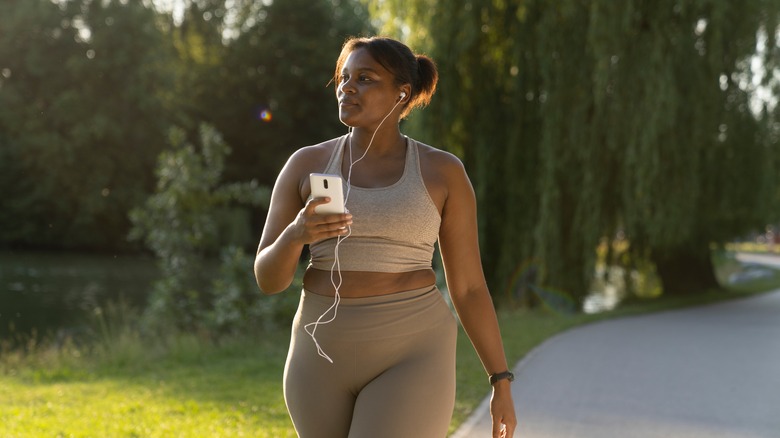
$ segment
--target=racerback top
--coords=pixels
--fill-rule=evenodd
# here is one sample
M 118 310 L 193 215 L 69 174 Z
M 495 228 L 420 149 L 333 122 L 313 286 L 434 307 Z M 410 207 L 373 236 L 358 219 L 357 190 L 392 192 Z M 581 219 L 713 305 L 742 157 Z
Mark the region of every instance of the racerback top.
M 339 244 L 339 266 L 342 271 L 356 271 L 398 273 L 431 268 L 435 242 L 438 238 L 441 217 L 425 186 L 420 169 L 418 142 L 406 136 L 406 155 L 403 173 L 399 180 L 390 186 L 378 188 L 366 188 L 351 186 L 346 207 L 353 216 L 351 235 Z M 310 267 L 327 271 L 332 268 L 337 237 L 310 244 L 311 261 Z M 338 140 L 324 173 L 340 176 L 345 148 L 349 133 Z M 347 193 L 346 178 L 342 177 L 344 181 L 344 193 Z

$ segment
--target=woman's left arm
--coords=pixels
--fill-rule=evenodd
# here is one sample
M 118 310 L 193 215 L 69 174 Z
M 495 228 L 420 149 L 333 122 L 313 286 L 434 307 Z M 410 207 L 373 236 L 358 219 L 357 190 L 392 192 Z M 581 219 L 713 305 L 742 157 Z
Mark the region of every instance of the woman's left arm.
M 484 276 L 479 251 L 476 200 L 473 188 L 460 160 L 450 155 L 440 167 L 444 176 L 447 190 L 446 200 L 442 209 L 442 221 L 439 236 L 439 242 L 448 290 L 458 316 L 488 375 L 508 371 L 508 368 L 495 309 Z M 497 382 L 493 387 L 493 393 L 491 401 L 491 412 L 493 423 L 493 437 L 511 437 L 517 424 L 509 381 L 504 379 Z

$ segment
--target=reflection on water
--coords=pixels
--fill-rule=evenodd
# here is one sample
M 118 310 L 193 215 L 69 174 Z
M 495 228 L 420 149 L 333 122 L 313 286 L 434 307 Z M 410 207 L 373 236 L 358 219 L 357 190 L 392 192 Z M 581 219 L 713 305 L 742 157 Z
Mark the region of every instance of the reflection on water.
M 590 292 L 583 302 L 583 312 L 588 313 L 597 313 L 612 310 L 627 296 L 632 294 L 641 297 L 657 297 L 662 293 L 660 281 L 652 271 L 641 272 L 636 270 L 628 270 L 619 266 L 606 267 L 602 266 L 597 268 L 591 286 Z
M 144 303 L 157 271 L 154 260 L 149 257 L 114 255 L 86 255 L 82 254 L 3 251 L 0 255 L 0 339 L 4 339 L 28 335 L 34 331 L 41 335 L 50 335 L 76 329 L 83 324 L 89 314 L 110 302 L 122 302 L 128 306 L 141 307 Z
M 624 297 L 624 293 L 615 286 L 613 285 L 606 285 L 602 290 L 592 291 L 585 299 L 583 303 L 583 312 L 590 314 L 597 313 L 611 310 L 617 307 Z

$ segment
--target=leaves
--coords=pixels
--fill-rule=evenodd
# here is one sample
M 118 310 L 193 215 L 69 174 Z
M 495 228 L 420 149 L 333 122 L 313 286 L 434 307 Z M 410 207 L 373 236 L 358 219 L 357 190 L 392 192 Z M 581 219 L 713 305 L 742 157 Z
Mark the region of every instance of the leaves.
M 145 316 L 147 326 L 153 328 L 170 325 L 186 330 L 210 328 L 203 322 L 211 320 L 220 327 L 247 321 L 232 314 L 246 309 L 241 305 L 246 294 L 257 298 L 259 291 L 251 280 L 250 259 L 238 249 L 232 249 L 232 255 L 224 255 L 222 274 L 218 280 L 212 280 L 213 274 L 208 268 L 209 256 L 230 245 L 229 236 L 222 234 L 221 220 L 229 220 L 232 215 L 221 214 L 238 205 L 267 207 L 271 192 L 258 186 L 256 181 L 226 184 L 221 181 L 225 160 L 230 150 L 221 137 L 212 127 L 204 125 L 199 130 L 198 147 L 186 137 L 185 131 L 174 127 L 170 134 L 171 149 L 163 152 L 159 157 L 157 169 L 158 182 L 156 192 L 148 198 L 143 208 L 134 209 L 130 214 L 133 227 L 130 238 L 142 240 L 158 259 L 162 274 L 161 280 L 157 282 Z M 246 268 L 242 275 L 236 273 L 236 269 Z M 212 312 L 217 312 L 217 317 L 208 317 Z
M 439 64 L 441 82 L 432 104 L 413 125 L 422 138 L 461 155 L 476 186 L 479 204 L 482 254 L 490 287 L 495 295 L 512 287 L 512 273 L 530 260 L 539 260 L 543 267 L 542 285 L 564 291 L 580 302 L 589 292 L 599 242 L 624 232 L 631 243 L 628 252 L 637 259 L 663 254 L 666 261 L 703 256 L 711 243 L 724 242 L 776 218 L 778 210 L 776 112 L 757 113 L 749 111 L 756 89 L 751 84 L 757 73 L 749 67 L 756 54 L 757 38 L 766 29 L 777 29 L 780 5 L 777 1 L 719 2 L 688 0 L 611 2 L 472 0 L 455 9 L 444 2 L 386 0 L 386 16 L 398 16 L 411 31 L 407 42 L 420 51 L 428 51 Z M 386 26 L 389 30 L 402 28 L 395 20 Z M 704 268 L 690 274 L 703 276 Z
M 26 227 L 16 226 L 6 234 L 6 242 L 51 246 L 102 247 L 122 244 L 128 225 L 126 213 L 152 187 L 154 159 L 163 145 L 169 109 L 160 90 L 170 82 L 170 73 L 160 61 L 165 55 L 163 36 L 154 25 L 155 14 L 138 3 L 72 1 L 58 5 L 46 0 L 4 3 L 0 8 L 0 58 L 7 75 L 0 90 L 0 132 L 4 133 L 11 148 L 8 153 L 13 159 L 0 164 L 6 172 L 27 175 L 24 182 L 3 187 L 3 192 L 14 191 L 19 198 L 29 199 L 38 208 L 25 210 L 20 203 L 3 204 L 19 223 L 28 223 Z

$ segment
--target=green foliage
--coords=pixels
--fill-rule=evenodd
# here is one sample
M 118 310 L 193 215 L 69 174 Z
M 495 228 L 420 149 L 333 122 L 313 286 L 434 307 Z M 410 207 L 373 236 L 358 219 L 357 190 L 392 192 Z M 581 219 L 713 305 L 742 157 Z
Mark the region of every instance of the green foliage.
M 131 225 L 126 214 L 154 189 L 154 161 L 165 146 L 168 129 L 173 124 L 194 132 L 203 121 L 216 127 L 234 148 L 223 173 L 227 181 L 257 180 L 270 185 L 289 153 L 300 147 L 344 132 L 336 117 L 333 94 L 326 86 L 340 45 L 347 35 L 368 32 L 368 12 L 355 0 L 289 0 L 274 2 L 219 0 L 188 0 L 176 3 L 184 7 L 183 18 L 164 8 L 165 2 L 110 0 L 8 0 L 0 3 L 0 188 L 4 194 L 0 202 L 0 246 L 106 249 L 129 249 L 124 238 Z M 256 229 L 262 225 L 262 210 L 248 213 Z M 271 120 L 258 117 L 263 108 L 270 111 Z
M 780 216 L 780 127 L 776 97 L 779 93 L 778 0 L 722 1 L 703 0 L 623 1 L 472 0 L 457 4 L 427 0 L 290 0 L 267 2 L 244 0 L 187 0 L 181 20 L 147 2 L 112 0 L 4 0 L 0 8 L 0 245 L 106 249 L 122 246 L 130 223 L 127 212 L 155 188 L 154 166 L 172 124 L 194 133 L 202 121 L 217 127 L 234 150 L 224 163 L 223 180 L 271 183 L 292 150 L 341 133 L 328 83 L 338 49 L 347 35 L 372 34 L 371 18 L 438 61 L 441 72 L 440 88 L 430 108 L 412 116 L 407 129 L 422 140 L 455 152 L 464 160 L 478 194 L 482 252 L 491 289 L 498 295 L 512 287 L 513 274 L 527 264 L 539 264 L 547 289 L 565 291 L 580 301 L 588 292 L 598 242 L 624 232 L 631 244 L 622 260 L 653 261 L 668 290 L 674 276 L 711 277 L 711 265 L 677 273 L 663 267 L 703 263 L 711 243 L 719 244 Z M 207 253 L 217 254 L 212 236 L 242 245 L 251 232 L 230 222 L 260 225 L 262 212 L 221 206 L 212 210 L 213 222 L 196 223 L 191 238 L 202 241 Z M 202 284 L 168 277 L 166 281 L 195 293 Z M 776 103 L 764 106 L 756 97 L 763 94 Z
M 379 9 L 393 18 L 387 29 L 409 29 L 408 42 L 436 58 L 442 75 L 438 93 L 415 127 L 434 144 L 451 150 L 462 157 L 476 185 L 479 203 L 481 245 L 488 280 L 494 295 L 511 286 L 513 273 L 530 262 L 541 264 L 545 287 L 565 292 L 580 302 L 589 292 L 599 242 L 623 233 L 631 244 L 626 251 L 629 265 L 652 260 L 667 292 L 700 291 L 716 284 L 708 252 L 711 243 L 721 243 L 775 220 L 778 210 L 778 106 L 766 106 L 757 112 L 757 81 L 762 75 L 751 61 L 759 58 L 775 73 L 763 75 L 764 88 L 777 92 L 777 44 L 774 37 L 780 15 L 780 1 L 725 2 L 688 0 L 614 2 L 567 0 L 557 2 L 474 0 L 455 8 L 443 2 L 387 0 Z M 766 36 L 764 53 L 757 53 L 758 35 Z
M 236 204 L 256 206 L 267 205 L 270 195 L 268 189 L 259 186 L 257 182 L 221 184 L 221 178 L 229 148 L 213 128 L 202 126 L 199 133 L 199 148 L 187 140 L 185 133 L 182 129 L 172 129 L 170 136 L 171 150 L 161 154 L 156 172 L 158 179 L 157 190 L 146 202 L 143 208 L 134 209 L 130 215 L 132 223 L 131 239 L 142 239 L 148 248 L 159 258 L 162 279 L 155 283 L 145 315 L 148 328 L 157 328 L 169 325 L 186 330 L 232 330 L 253 322 L 252 316 L 262 316 L 252 308 L 261 293 L 251 279 L 252 259 L 240 249 L 225 249 L 221 271 L 216 280 L 212 280 L 214 274 L 209 268 L 209 257 L 225 244 L 224 235 L 220 236 L 219 212 Z
M 170 54 L 153 12 L 138 2 L 76 0 L 56 3 L 47 0 L 4 1 L 0 6 L 0 112 L 2 151 L 0 191 L 11 194 L 0 201 L 3 224 L 0 243 L 64 247 L 107 247 L 121 241 L 129 225 L 125 214 L 153 185 L 153 161 L 163 146 L 169 111 L 165 94 L 173 78 L 166 65 Z
M 212 282 L 213 310 L 209 313 L 210 323 L 219 333 L 237 335 L 256 329 L 267 333 L 284 326 L 289 326 L 297 307 L 301 285 L 302 272 L 297 275 L 295 284 L 289 288 L 295 292 L 264 296 L 259 290 L 252 276 L 247 274 L 252 272 L 254 257 L 249 257 L 241 248 L 229 247 L 222 251 L 219 275 Z
M 234 150 L 226 166 L 226 179 L 233 180 L 256 178 L 262 183 L 271 185 L 290 153 L 303 146 L 319 142 L 344 132 L 345 127 L 338 121 L 333 90 L 327 87 L 341 46 L 346 36 L 370 32 L 368 14 L 356 0 L 291 0 L 268 2 L 228 2 L 216 0 L 207 2 L 190 2 L 181 24 L 172 30 L 172 36 L 178 51 L 181 66 L 179 92 L 185 99 L 183 110 L 192 122 L 205 121 L 219 130 Z

